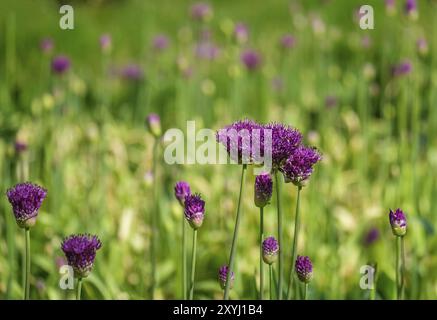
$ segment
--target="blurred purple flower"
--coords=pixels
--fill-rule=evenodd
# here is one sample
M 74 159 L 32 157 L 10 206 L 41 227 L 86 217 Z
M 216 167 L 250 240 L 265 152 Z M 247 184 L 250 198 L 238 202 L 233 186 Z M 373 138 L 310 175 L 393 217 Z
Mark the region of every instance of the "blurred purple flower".
M 112 39 L 110 35 L 111 34 L 104 34 L 100 37 L 99 41 L 101 49 L 104 52 L 108 52 L 111 50 L 112 46 Z
M 43 53 L 48 54 L 52 52 L 54 47 L 54 43 L 52 39 L 50 38 L 43 38 L 40 43 L 40 49 L 41 49 Z
M 261 58 L 259 54 L 255 51 L 250 49 L 247 49 L 242 53 L 240 58 L 242 63 L 244 64 L 249 71 L 253 71 L 257 69 L 260 66 L 261 62 Z
M 419 38 L 416 43 L 418 52 L 422 55 L 426 55 L 428 53 L 429 49 L 427 40 L 424 38 Z
M 142 79 L 143 77 L 143 72 L 139 65 L 133 64 L 129 64 L 125 66 L 124 66 L 121 71 L 120 74 L 123 79 L 133 81 L 138 81 Z
M 167 36 L 163 34 L 158 34 L 160 35 L 156 35 L 153 40 L 153 48 L 157 51 L 163 51 L 168 48 L 169 44 L 169 40 Z
M 374 227 L 373 227 L 365 234 L 364 241 L 364 245 L 369 246 L 376 242 L 379 238 L 380 234 L 378 229 Z
M 405 5 L 405 14 L 414 19 L 417 18 L 418 13 L 417 9 L 417 5 L 416 0 L 406 0 Z
M 292 35 L 288 34 L 284 35 L 283 35 L 280 40 L 280 44 L 281 48 L 286 49 L 290 49 L 294 48 L 296 41 L 296 40 Z
M 63 74 L 70 69 L 70 61 L 68 57 L 61 55 L 58 56 L 54 57 L 52 61 L 52 71 L 57 74 Z
M 278 92 L 282 91 L 284 87 L 284 83 L 281 77 L 279 76 L 277 76 L 272 79 L 271 84 L 274 91 Z
M 196 56 L 199 58 L 207 60 L 214 60 L 218 57 L 220 53 L 220 49 L 215 45 L 211 42 L 207 41 L 203 42 L 200 42 L 196 47 Z
M 203 2 L 199 2 L 192 5 L 190 10 L 191 18 L 194 20 L 201 21 L 205 21 L 210 19 L 211 18 L 213 14 L 212 9 L 209 4 Z
M 393 77 L 398 77 L 410 74 L 412 71 L 412 65 L 410 61 L 409 60 L 405 60 L 400 63 L 393 66 L 391 70 L 391 73 Z
M 16 154 L 21 154 L 27 150 L 28 146 L 26 142 L 18 140 L 16 140 L 14 144 L 14 146 Z
M 235 39 L 236 39 L 238 43 L 242 44 L 247 42 L 249 37 L 249 31 L 247 27 L 244 23 L 239 22 L 239 23 L 236 24 L 234 30 Z

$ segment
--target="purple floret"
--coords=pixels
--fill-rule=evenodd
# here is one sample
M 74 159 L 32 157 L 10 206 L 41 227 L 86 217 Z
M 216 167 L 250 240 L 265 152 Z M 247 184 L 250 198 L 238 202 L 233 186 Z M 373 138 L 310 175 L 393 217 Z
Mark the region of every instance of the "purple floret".
M 186 197 L 191 194 L 191 192 L 190 187 L 188 183 L 184 181 L 180 181 L 176 183 L 174 189 L 175 196 L 181 205 L 184 205 Z
M 7 192 L 7 196 L 13 210 L 17 223 L 21 227 L 26 227 L 26 221 L 36 217 L 44 199 L 46 198 L 47 194 L 47 190 L 35 184 L 28 182 L 18 184 L 11 188 Z
M 280 169 L 284 176 L 286 182 L 291 182 L 297 185 L 300 185 L 310 177 L 313 171 L 313 166 L 321 160 L 321 156 L 317 149 L 310 147 L 306 147 L 301 145 L 297 148 L 285 162 Z
M 88 276 L 91 271 L 93 267 L 96 254 L 96 251 L 102 247 L 101 241 L 100 241 L 97 236 L 88 234 L 80 234 L 76 235 L 72 235 L 64 239 L 61 245 L 61 250 L 65 253 L 67 260 L 68 264 L 73 268 L 75 272 L 75 276 L 80 278 Z
M 297 275 L 300 281 L 307 283 L 311 281 L 312 277 L 313 269 L 312 263 L 309 257 L 307 256 L 300 256 L 298 255 L 295 263 L 295 267 Z
M 296 129 L 292 128 L 289 126 L 278 123 L 271 123 L 263 127 L 272 131 L 272 159 L 273 169 L 276 170 L 280 168 L 281 166 L 287 159 L 297 148 L 300 144 L 302 139 L 301 133 Z

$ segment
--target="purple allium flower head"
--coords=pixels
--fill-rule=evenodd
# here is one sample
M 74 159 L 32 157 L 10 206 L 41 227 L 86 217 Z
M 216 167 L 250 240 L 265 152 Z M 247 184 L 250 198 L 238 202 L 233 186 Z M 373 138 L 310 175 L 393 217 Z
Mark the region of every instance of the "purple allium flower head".
M 296 41 L 294 37 L 292 35 L 286 34 L 287 35 L 283 35 L 280 40 L 280 44 L 281 48 L 286 49 L 292 49 L 295 45 Z
M 79 234 L 77 235 L 72 235 L 64 239 L 61 245 L 61 248 L 65 255 L 67 259 L 68 264 L 72 267 L 77 278 L 82 278 L 87 277 L 92 270 L 97 250 L 101 248 L 102 245 L 100 241 L 97 236 L 88 234 Z
M 142 79 L 143 77 L 143 73 L 141 67 L 135 64 L 129 64 L 125 66 L 124 66 L 121 71 L 120 74 L 123 79 L 133 81 L 138 81 Z
M 275 238 L 271 236 L 272 237 L 268 237 L 263 241 L 262 245 L 263 253 L 263 261 L 268 264 L 270 264 L 274 263 L 277 259 L 277 258 L 279 251 L 279 246 L 278 242 Z
M 156 138 L 160 137 L 162 132 L 161 129 L 161 123 L 159 115 L 155 113 L 150 113 L 146 118 L 146 127 L 151 134 Z
M 246 49 L 241 55 L 240 57 L 241 61 L 249 71 L 253 71 L 257 69 L 260 66 L 261 62 L 261 58 L 259 54 L 255 51 L 250 49 Z
M 247 164 L 260 163 L 262 158 L 264 155 L 264 131 L 262 126 L 254 121 L 247 119 L 236 122 L 219 130 L 217 133 L 217 141 L 226 147 L 227 152 L 231 159 L 239 164 Z
M 320 154 L 316 148 L 300 145 L 290 156 L 285 162 L 281 168 L 282 173 L 284 174 L 285 182 L 291 182 L 297 186 L 302 187 L 311 175 L 313 171 L 313 166 L 322 159 Z
M 153 39 L 153 48 L 157 51 L 163 51 L 168 48 L 169 44 L 169 40 L 167 36 L 163 34 L 158 34 L 160 35 L 156 35 Z
M 264 128 L 271 130 L 272 136 L 272 146 L 271 146 L 273 170 L 278 170 L 281 166 L 287 159 L 296 149 L 300 145 L 302 138 L 301 133 L 296 129 L 292 128 L 289 126 L 274 122 L 266 125 L 265 124 Z
M 266 206 L 270 201 L 272 194 L 272 190 L 273 182 L 270 174 L 268 173 L 263 173 L 255 177 L 255 184 L 254 201 L 256 206 L 261 208 L 262 207 Z
M 238 43 L 245 43 L 248 41 L 249 35 L 249 31 L 247 27 L 244 23 L 239 22 L 239 23 L 236 24 L 234 30 L 235 39 L 236 39 Z
M 309 257 L 307 256 L 300 256 L 298 255 L 295 263 L 295 267 L 298 278 L 301 282 L 308 283 L 311 281 L 313 274 L 313 268 L 312 263 Z
M 229 270 L 228 266 L 224 265 L 219 268 L 218 276 L 220 285 L 223 290 L 224 288 L 225 290 L 227 277 Z M 234 287 L 233 286 L 234 280 L 235 277 L 234 272 L 231 272 L 230 279 L 230 288 Z
M 400 63 L 393 66 L 391 72 L 393 77 L 398 77 L 410 74 L 412 71 L 412 65 L 410 61 L 406 60 L 405 60 Z
M 197 229 L 201 227 L 204 218 L 205 212 L 205 201 L 202 200 L 200 194 L 190 194 L 185 197 L 184 207 L 184 211 L 185 217 L 193 229 Z
M 185 198 L 192 193 L 189 185 L 187 182 L 183 181 L 180 181 L 176 183 L 174 189 L 175 196 L 181 205 L 184 206 Z
M 47 195 L 47 190 L 35 184 L 28 182 L 25 183 L 20 183 L 16 185 L 12 188 L 8 189 L 6 194 L 11 205 L 17 222 L 18 226 L 22 228 L 30 228 L 35 224 L 38 213 L 43 201 Z
M 17 140 L 16 139 L 14 146 L 16 154 L 21 154 L 27 151 L 28 147 L 27 143 L 23 141 Z
M 418 52 L 422 55 L 426 55 L 428 53 L 429 49 L 427 40 L 424 38 L 419 38 L 416 43 Z
M 404 213 L 401 209 L 397 208 L 395 212 L 390 209 L 389 215 L 389 219 L 393 234 L 396 236 L 403 236 L 406 234 L 406 230 L 407 224 L 406 217 Z
M 214 60 L 218 58 L 220 53 L 220 49 L 213 43 L 209 41 L 203 41 L 199 43 L 198 43 L 195 49 L 195 53 L 197 57 L 202 59 L 209 60 Z
M 192 20 L 202 21 L 206 21 L 209 20 L 212 16 L 213 14 L 212 9 L 209 4 L 202 2 L 198 2 L 193 5 L 190 10 Z
M 68 57 L 61 55 L 53 58 L 52 63 L 52 71 L 57 74 L 64 74 L 70 67 L 70 61 Z
M 54 43 L 52 39 L 50 38 L 43 38 L 40 43 L 40 49 L 41 49 L 43 53 L 48 54 L 52 52 L 54 47 Z
M 373 227 L 365 234 L 364 241 L 364 245 L 369 246 L 376 242 L 379 238 L 380 234 L 378 229 L 374 227 Z
M 406 0 L 405 5 L 405 12 L 410 18 L 415 19 L 417 18 L 418 14 L 417 9 L 417 5 L 416 0 Z

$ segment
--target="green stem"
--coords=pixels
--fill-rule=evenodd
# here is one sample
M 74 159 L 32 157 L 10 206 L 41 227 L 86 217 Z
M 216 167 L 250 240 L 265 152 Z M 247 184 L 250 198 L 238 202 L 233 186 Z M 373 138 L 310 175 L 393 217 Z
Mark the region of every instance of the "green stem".
M 82 284 L 82 278 L 78 278 L 77 286 L 76 299 L 77 300 L 81 300 L 81 296 Z
M 182 270 L 183 276 L 182 274 L 183 286 L 183 299 L 186 300 L 187 298 L 187 264 L 186 243 L 186 222 L 184 217 L 182 217 L 182 257 L 183 255 L 182 264 Z
M 399 237 L 400 245 L 400 299 L 403 300 L 404 298 L 404 293 L 405 275 L 405 254 L 404 241 L 404 237 Z
M 278 287 L 278 300 L 282 300 L 282 294 L 283 272 L 283 252 L 282 248 L 283 243 L 282 220 L 282 215 L 280 195 L 280 185 L 278 176 L 278 172 L 276 169 L 275 174 L 276 189 L 277 205 L 277 209 L 278 231 L 278 244 L 280 249 L 279 250 L 279 273 L 278 278 L 279 276 Z
M 403 255 L 403 237 L 397 237 L 396 242 L 396 297 L 398 300 L 402 300 L 402 294 L 404 283 L 403 266 L 404 262 Z
M 259 258 L 260 268 L 260 297 L 259 295 L 260 300 L 263 300 L 264 282 L 264 272 L 263 253 L 263 246 L 262 246 L 264 235 L 263 207 L 260 207 L 260 231 L 259 236 L 260 254 Z
M 299 233 L 300 225 L 300 214 L 299 216 L 300 208 L 300 194 L 302 187 L 298 187 L 297 199 L 295 217 L 295 224 L 293 241 L 292 252 L 292 259 L 290 269 L 288 288 L 287 295 L 287 299 L 291 299 L 292 286 L 294 277 L 294 272 L 296 256 L 297 252 L 296 251 Z
M 224 300 L 229 300 L 230 282 L 230 277 L 233 272 L 233 268 L 234 262 L 237 243 L 239 224 L 240 224 L 241 212 L 242 196 L 244 188 L 245 180 L 245 173 L 247 168 L 247 164 L 243 164 L 242 169 L 240 185 L 239 199 L 238 201 L 236 221 L 234 231 L 230 254 L 228 270 L 225 289 L 224 296 Z
M 304 286 L 304 295 L 303 299 L 306 300 L 307 300 L 307 295 L 308 287 L 308 283 L 305 283 Z
M 154 210 L 151 214 L 151 241 L 150 245 L 151 245 L 150 251 L 151 257 L 151 286 L 150 290 L 151 294 L 151 298 L 154 299 L 155 294 L 156 278 L 156 248 L 155 248 L 157 232 L 157 219 L 159 208 L 158 202 L 157 187 L 157 159 L 158 139 L 155 138 L 154 142 L 153 151 L 153 169 L 152 167 L 153 172 L 154 184 L 153 186 L 154 190 Z
M 272 264 L 269 264 L 269 274 L 270 290 L 270 300 L 273 300 L 273 269 Z
M 25 300 L 29 300 L 30 282 L 30 266 L 31 262 L 30 257 L 30 229 L 26 227 L 25 232 L 25 267 L 26 265 L 25 277 L 24 298 Z
M 190 289 L 189 300 L 193 300 L 194 289 L 195 277 L 196 258 L 197 244 L 197 230 L 194 230 L 193 237 L 193 244 L 192 255 L 191 274 L 191 282 Z

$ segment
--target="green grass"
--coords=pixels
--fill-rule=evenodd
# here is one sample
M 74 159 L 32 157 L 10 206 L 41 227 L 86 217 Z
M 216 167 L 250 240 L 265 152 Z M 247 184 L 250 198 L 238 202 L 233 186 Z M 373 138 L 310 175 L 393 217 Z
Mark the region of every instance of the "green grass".
M 163 160 L 161 144 L 156 175 L 158 203 L 154 203 L 153 188 L 144 181 L 144 174 L 152 169 L 154 138 L 144 129 L 144 117 L 152 111 L 160 114 L 164 129 L 179 128 L 185 131 L 187 120 L 196 120 L 196 126 L 215 129 L 246 116 L 264 122 L 276 120 L 298 127 L 305 136 L 305 142 L 317 146 L 325 157 L 300 196 L 301 230 L 296 253 L 310 256 L 314 266 L 314 278 L 309 288 L 308 299 L 367 299 L 370 292 L 359 289 L 360 267 L 371 262 L 378 264 L 377 299 L 395 299 L 395 241 L 388 222 L 388 209 L 400 207 L 407 213 L 408 229 L 405 241 L 406 269 L 405 298 L 410 299 L 435 299 L 437 292 L 437 214 L 435 208 L 437 185 L 434 175 L 437 169 L 437 105 L 436 40 L 431 31 L 437 29 L 434 4 L 419 0 L 420 19 L 414 22 L 407 19 L 399 8 L 397 16 L 387 17 L 380 1 L 367 1 L 375 7 L 375 31 L 362 31 L 353 20 L 354 1 L 334 0 L 327 4 L 307 0 L 300 10 L 290 6 L 289 1 L 213 1 L 214 18 L 207 24 L 221 49 L 221 57 L 215 62 L 200 61 L 192 55 L 198 26 L 188 18 L 189 1 L 87 1 L 74 2 L 76 25 L 74 32 L 59 30 L 57 1 L 22 1 L 0 2 L 0 189 L 2 193 L 17 181 L 16 168 L 19 163 L 12 146 L 17 137 L 29 143 L 29 179 L 48 188 L 48 195 L 32 233 L 31 299 L 74 299 L 76 292 L 60 290 L 56 259 L 62 256 L 60 245 L 62 238 L 72 233 L 87 232 L 98 234 L 103 244 L 97 255 L 94 271 L 82 287 L 82 299 L 150 299 L 150 214 L 159 207 L 155 298 L 180 298 L 182 290 L 181 255 L 181 209 L 173 194 L 174 183 L 179 180 L 189 181 L 193 191 L 199 191 L 206 202 L 206 216 L 197 240 L 195 299 L 220 299 L 224 296 L 217 279 L 218 268 L 228 261 L 234 224 L 241 167 L 234 165 L 166 165 Z M 235 282 L 230 298 L 253 299 L 258 298 L 259 240 L 259 212 L 253 201 L 253 171 L 248 167 L 235 268 Z M 20 299 L 22 295 L 22 257 L 24 238 L 15 223 L 7 199 L 4 195 L 0 203 L 0 298 Z M 249 47 L 258 49 L 263 57 L 262 69 L 248 73 L 239 61 L 240 49 L 226 32 L 228 23 L 244 20 L 250 30 Z M 297 191 L 295 186 L 282 185 L 284 237 L 284 288 L 288 283 Z M 55 52 L 71 56 L 73 68 L 62 80 L 48 72 L 50 58 L 39 51 L 39 40 L 47 35 L 55 40 Z M 119 66 L 129 62 L 136 62 L 144 68 L 145 78 L 141 83 L 126 83 L 107 76 L 104 70 L 111 65 Z M 277 236 L 276 201 L 264 209 L 264 234 Z M 162 55 L 155 55 L 150 49 L 150 41 L 156 33 L 166 33 L 171 40 L 171 47 Z M 413 63 L 413 73 L 395 80 L 390 77 L 390 67 L 406 57 Z M 297 37 L 297 47 L 282 55 L 276 42 L 283 33 L 290 33 Z M 113 52 L 103 60 L 98 44 L 99 35 L 108 32 L 113 36 Z M 182 55 L 195 70 L 190 79 L 183 78 L 175 62 Z M 363 236 L 373 225 L 380 230 L 380 239 L 370 247 L 363 246 Z M 313 33 L 310 18 L 317 15 L 324 20 L 326 31 L 321 36 Z M 423 58 L 416 52 L 416 39 L 424 35 L 429 43 L 429 54 Z M 328 110 L 323 103 L 329 94 L 338 98 L 338 106 Z M 277 92 L 270 83 L 277 75 L 283 79 L 283 91 Z M 375 68 L 375 76 L 369 79 L 362 74 L 366 62 Z M 363 35 L 371 37 L 372 46 L 366 50 L 359 45 Z M 187 227 L 187 239 L 192 239 L 192 229 Z M 269 278 L 266 267 L 265 287 Z M 274 279 L 278 271 L 275 263 Z

